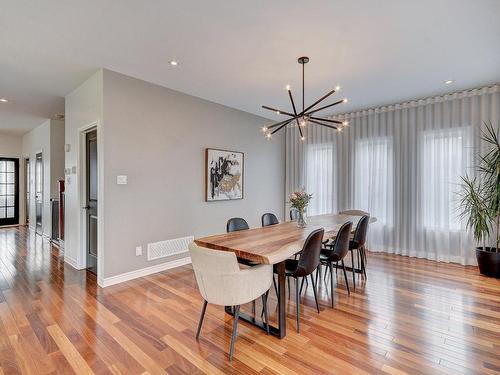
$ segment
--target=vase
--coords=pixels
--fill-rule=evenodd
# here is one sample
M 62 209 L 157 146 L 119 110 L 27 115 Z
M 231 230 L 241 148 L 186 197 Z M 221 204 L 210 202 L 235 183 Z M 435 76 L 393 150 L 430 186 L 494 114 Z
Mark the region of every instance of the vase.
M 307 215 L 305 210 L 303 211 L 298 211 L 297 224 L 297 225 L 299 228 L 303 228 L 307 227 Z

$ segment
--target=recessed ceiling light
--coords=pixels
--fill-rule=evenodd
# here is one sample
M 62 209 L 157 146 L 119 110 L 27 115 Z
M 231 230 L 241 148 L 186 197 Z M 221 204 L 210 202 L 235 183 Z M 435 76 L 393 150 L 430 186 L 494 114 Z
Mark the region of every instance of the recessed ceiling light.
M 174 60 L 170 60 L 172 61 L 169 61 L 169 64 L 172 66 L 178 66 L 178 61 Z
M 0 102 L 4 103 L 8 103 L 8 100 L 4 98 L 0 98 Z
M 445 81 L 446 86 L 447 85 L 451 85 L 450 84 L 454 83 L 454 80 L 449 80 Z

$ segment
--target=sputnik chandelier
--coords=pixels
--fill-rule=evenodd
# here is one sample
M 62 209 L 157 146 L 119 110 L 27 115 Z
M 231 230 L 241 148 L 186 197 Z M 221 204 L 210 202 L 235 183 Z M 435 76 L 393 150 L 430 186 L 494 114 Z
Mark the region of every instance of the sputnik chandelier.
M 286 86 L 293 110 L 293 113 L 284 111 L 264 105 L 261 107 L 267 110 L 273 111 L 279 115 L 287 116 L 287 119 L 262 128 L 262 130 L 269 139 L 277 132 L 295 120 L 297 124 L 301 140 L 304 141 L 305 139 L 302 128 L 306 127 L 310 123 L 341 131 L 343 126 L 348 126 L 348 121 L 338 121 L 315 115 L 316 113 L 326 109 L 348 101 L 346 98 L 324 106 L 317 108 L 318 103 L 319 104 L 336 92 L 340 90 L 339 85 L 327 93 L 308 107 L 305 107 L 304 98 L 305 89 L 304 85 L 305 69 L 305 64 L 309 62 L 309 58 L 305 56 L 298 58 L 298 63 L 302 65 L 302 111 L 298 114 L 291 90 L 290 85 Z

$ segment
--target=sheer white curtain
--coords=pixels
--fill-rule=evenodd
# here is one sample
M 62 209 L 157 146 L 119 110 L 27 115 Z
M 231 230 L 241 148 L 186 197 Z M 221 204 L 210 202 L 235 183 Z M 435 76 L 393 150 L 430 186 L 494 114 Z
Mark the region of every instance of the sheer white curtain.
M 392 230 L 393 226 L 393 215 L 394 209 L 393 190 L 394 182 L 393 178 L 394 174 L 394 162 L 393 139 L 389 136 L 369 138 L 360 139 L 355 142 L 354 153 L 354 202 L 353 207 L 370 213 L 377 212 L 378 225 L 372 227 L 370 238 L 371 245 L 379 249 L 384 243 L 384 238 L 388 231 Z
M 309 192 L 314 192 L 313 198 L 308 208 L 308 215 L 318 215 L 333 212 L 337 210 L 337 205 L 335 191 L 335 182 L 334 178 L 335 174 L 334 151 L 333 143 L 306 144 L 305 189 Z
M 315 200 L 311 203 L 310 214 L 334 212 L 345 209 L 354 208 L 366 210 L 379 219 L 370 229 L 369 240 L 370 249 L 449 262 L 475 264 L 474 242 L 458 218 L 456 207 L 458 198 L 456 194 L 459 190 L 460 176 L 466 173 L 473 174 L 474 159 L 482 146 L 478 137 L 483 121 L 490 121 L 497 127 L 500 123 L 500 85 L 493 86 L 332 117 L 341 120 L 349 119 L 350 125 L 344 132 L 337 132 L 309 124 L 304 130 L 306 141 L 300 141 L 296 127 L 291 126 L 287 129 L 286 182 L 287 192 L 304 187 L 315 195 Z

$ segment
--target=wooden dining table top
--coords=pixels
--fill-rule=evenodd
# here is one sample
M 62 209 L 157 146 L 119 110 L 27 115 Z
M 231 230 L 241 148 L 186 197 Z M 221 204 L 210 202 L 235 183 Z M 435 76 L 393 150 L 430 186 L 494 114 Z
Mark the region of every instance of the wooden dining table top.
M 328 214 L 324 215 L 312 216 L 308 218 L 308 224 L 306 228 L 298 228 L 296 221 L 284 222 L 279 224 L 251 229 L 221 234 L 195 239 L 195 242 L 198 246 L 216 250 L 229 251 L 233 252 L 240 258 L 264 264 L 275 264 L 287 259 L 301 250 L 308 235 L 313 231 L 320 228 L 324 228 L 325 232 L 324 238 L 331 238 L 335 237 L 342 224 L 348 221 L 352 221 L 354 230 L 361 216 L 340 214 Z M 371 218 L 370 222 L 376 221 L 376 218 Z

